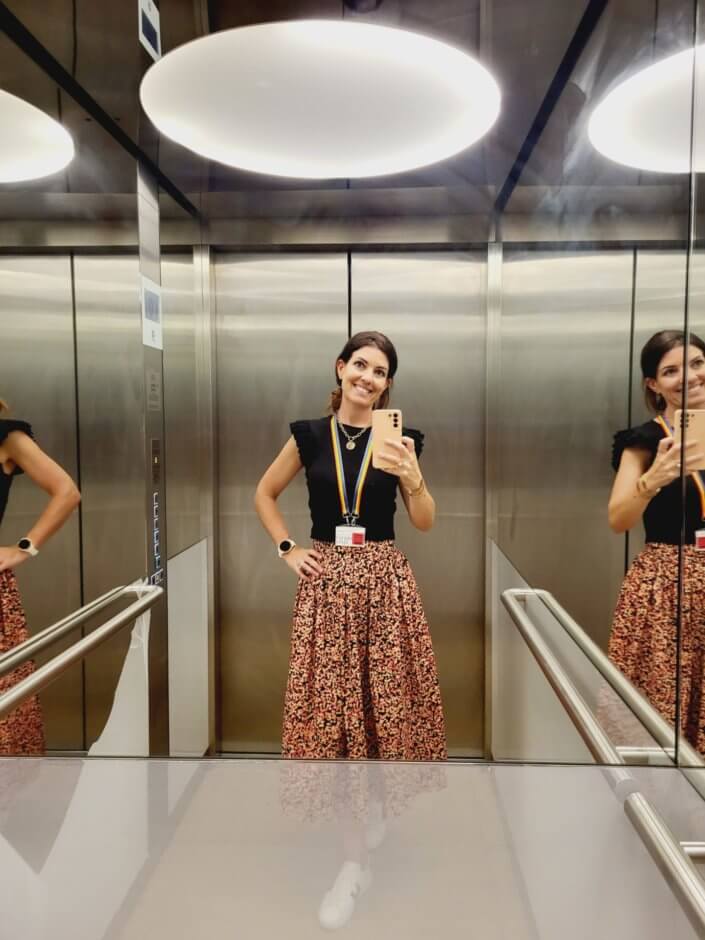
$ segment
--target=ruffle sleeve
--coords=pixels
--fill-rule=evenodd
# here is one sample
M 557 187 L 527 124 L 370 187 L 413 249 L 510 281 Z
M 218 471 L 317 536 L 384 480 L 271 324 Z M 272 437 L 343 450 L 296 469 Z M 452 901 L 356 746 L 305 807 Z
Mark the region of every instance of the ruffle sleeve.
M 291 423 L 289 426 L 298 448 L 301 461 L 304 467 L 309 467 L 315 457 L 316 444 L 310 420 L 299 420 Z
M 660 429 L 655 422 L 651 421 L 643 425 L 619 431 L 614 435 L 612 451 L 612 466 L 615 471 L 618 469 L 624 450 L 628 448 L 636 448 L 648 451 L 653 456 L 663 435 Z
M 421 456 L 423 449 L 425 436 L 420 430 L 409 428 L 403 428 L 403 435 L 413 438 L 417 459 Z
M 21 431 L 30 437 L 35 438 L 30 424 L 22 420 L 8 419 L 0 419 L 0 443 L 2 443 L 12 431 Z M 16 465 L 12 475 L 18 475 L 23 473 L 22 469 Z

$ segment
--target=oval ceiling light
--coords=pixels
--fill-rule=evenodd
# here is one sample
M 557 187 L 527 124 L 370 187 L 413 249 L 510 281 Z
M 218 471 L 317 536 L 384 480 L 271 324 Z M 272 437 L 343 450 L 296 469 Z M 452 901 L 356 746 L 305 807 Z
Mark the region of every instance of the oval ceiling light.
M 702 96 L 705 92 L 703 60 L 705 56 L 705 46 L 675 54 L 636 73 L 610 91 L 594 110 L 588 122 L 588 136 L 594 147 L 605 156 L 618 163 L 639 169 L 665 173 L 688 173 L 691 167 L 691 132 L 693 69 L 693 55 L 697 55 L 696 92 L 700 100 L 698 114 L 702 114 Z M 694 170 L 702 170 L 705 166 L 705 142 L 702 135 L 705 130 L 700 120 L 695 137 Z
M 0 125 L 3 130 L 3 140 L 0 149 L 0 183 L 13 183 L 42 178 L 62 170 L 74 158 L 74 146 L 72 138 L 62 125 L 45 113 L 22 99 L 0 89 Z
M 166 136 L 198 154 L 228 166 L 278 176 L 314 179 L 369 177 L 405 171 L 442 160 L 468 147 L 487 132 L 499 114 L 500 91 L 492 75 L 470 56 L 442 42 L 403 30 L 341 21 L 300 20 L 238 28 L 213 34 L 176 48 L 151 67 L 140 84 L 142 106 L 156 127 Z

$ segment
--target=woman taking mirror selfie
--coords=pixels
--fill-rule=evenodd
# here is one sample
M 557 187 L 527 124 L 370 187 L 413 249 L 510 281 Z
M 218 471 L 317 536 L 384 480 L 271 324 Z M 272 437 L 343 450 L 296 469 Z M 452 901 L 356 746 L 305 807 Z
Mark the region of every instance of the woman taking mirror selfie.
M 646 402 L 655 417 L 640 426 L 618 432 L 614 438 L 613 465 L 617 472 L 608 507 L 610 527 L 617 533 L 627 532 L 643 519 L 647 545 L 633 562 L 623 582 L 615 612 L 609 644 L 609 657 L 671 724 L 675 724 L 676 708 L 678 553 L 681 536 L 682 496 L 680 475 L 681 445 L 674 438 L 677 410 L 683 407 L 685 333 L 669 330 L 652 335 L 640 354 Z M 705 467 L 705 448 L 696 440 L 685 437 L 685 537 L 683 551 L 683 600 L 680 640 L 680 722 L 682 733 L 699 750 L 705 754 L 705 550 L 698 550 L 696 537 L 705 527 L 705 476 L 697 469 Z M 691 332 L 687 352 L 687 410 L 705 410 L 705 342 Z
M 328 417 L 291 423 L 292 436 L 259 482 L 254 505 L 283 562 L 298 576 L 283 727 L 283 754 L 293 758 L 378 758 L 396 760 L 439 760 L 447 756 L 443 713 L 432 644 L 417 585 L 407 560 L 394 544 L 393 518 L 399 490 L 413 526 L 427 532 L 434 523 L 435 506 L 417 463 L 423 447 L 423 434 L 407 428 L 399 440 L 386 440 L 373 463 L 385 462 L 386 470 L 373 466 L 371 427 L 375 410 L 386 408 L 397 365 L 397 353 L 387 337 L 374 331 L 353 335 L 334 364 L 337 387 L 332 394 Z M 312 548 L 297 546 L 277 506 L 276 500 L 301 469 L 305 467 L 312 521 Z
M 68 474 L 39 448 L 33 439 L 31 427 L 26 422 L 2 417 L 7 411 L 6 403 L 0 402 L 0 525 L 7 506 L 11 485 L 17 475 L 24 473 L 51 498 L 35 523 L 16 545 L 0 547 L 0 655 L 28 639 L 26 620 L 17 587 L 14 570 L 37 555 L 47 539 L 61 527 L 80 501 L 78 490 Z M 43 722 L 38 700 L 35 696 L 26 700 L 0 722 L 0 755 L 27 754 L 41 754 L 44 748 Z M 34 664 L 27 662 L 0 679 L 0 695 L 32 673 Z

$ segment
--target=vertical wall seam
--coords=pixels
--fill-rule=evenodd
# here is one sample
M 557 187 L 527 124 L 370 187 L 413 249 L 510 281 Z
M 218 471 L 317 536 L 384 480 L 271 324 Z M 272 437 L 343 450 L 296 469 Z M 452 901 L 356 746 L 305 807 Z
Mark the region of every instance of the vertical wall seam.
M 75 272 L 75 255 L 72 250 L 69 254 L 73 339 L 74 369 L 74 393 L 76 437 L 76 484 L 82 492 L 81 459 L 81 435 L 78 348 L 78 335 L 76 293 Z M 78 541 L 79 563 L 79 594 L 80 606 L 85 606 L 84 558 L 83 505 L 82 501 L 78 507 L 78 521 L 79 537 Z M 81 720 L 82 726 L 81 735 L 83 752 L 87 749 L 86 662 L 84 658 L 81 662 Z M 81 637 L 86 636 L 86 627 L 81 626 Z
M 634 246 L 632 260 L 631 306 L 630 313 L 629 346 L 628 356 L 627 409 L 627 427 L 631 427 L 634 420 L 633 403 L 634 350 L 636 322 L 636 303 L 638 260 L 637 248 Z M 630 534 L 628 530 L 625 534 L 624 547 L 624 573 L 626 574 L 629 566 L 630 544 Z

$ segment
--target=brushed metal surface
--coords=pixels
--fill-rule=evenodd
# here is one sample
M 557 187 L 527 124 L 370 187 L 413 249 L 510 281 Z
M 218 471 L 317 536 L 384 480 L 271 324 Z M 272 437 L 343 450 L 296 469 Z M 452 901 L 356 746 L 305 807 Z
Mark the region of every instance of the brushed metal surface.
M 0 256 L 0 396 L 10 403 L 13 415 L 31 422 L 39 445 L 77 479 L 77 437 L 73 321 L 70 260 L 68 255 L 52 257 L 26 256 Z M 36 633 L 81 606 L 80 575 L 79 516 L 76 512 L 43 548 L 39 556 L 16 571 L 31 635 Z M 83 740 L 81 667 L 79 663 L 41 695 L 48 749 L 81 749 Z M 47 502 L 47 496 L 25 476 L 15 479 L 0 534 L 0 544 L 13 544 L 31 527 Z M 55 653 L 71 643 L 70 637 L 51 649 Z
M 147 570 L 145 512 L 144 381 L 137 255 L 128 257 L 99 255 L 75 259 L 75 280 L 79 414 L 83 503 L 84 598 L 87 602 L 117 584 L 127 584 L 144 576 Z M 112 702 L 113 694 L 129 641 L 129 633 L 122 633 L 104 643 L 86 662 L 86 733 L 88 746 L 102 730 Z
M 436 653 L 451 755 L 479 754 L 483 746 L 484 606 L 484 525 L 485 323 L 486 257 L 484 253 L 352 254 L 352 331 L 375 329 L 388 335 L 398 351 L 399 365 L 391 402 L 402 409 L 405 425 L 421 429 L 426 434 L 421 466 L 437 504 L 437 522 L 429 534 L 413 529 L 400 499 L 395 525 L 398 545 L 411 561 L 420 587 Z
M 610 462 L 613 431 L 628 425 L 629 357 L 632 290 L 632 252 L 515 252 L 505 246 L 503 274 L 499 434 L 499 546 L 530 585 L 550 591 L 597 644 L 606 649 L 616 595 L 624 572 L 624 538 L 610 532 L 605 510 L 613 478 Z
M 163 337 L 159 348 L 143 343 L 141 350 L 143 401 L 142 423 L 143 433 L 144 475 L 143 498 L 144 525 L 147 544 L 145 575 L 164 587 L 165 593 L 151 611 L 149 647 L 149 752 L 152 756 L 169 754 L 168 610 L 167 601 L 168 581 L 166 559 L 168 532 L 166 512 Z M 139 238 L 139 275 L 150 279 L 161 287 L 161 257 L 158 183 L 147 167 L 139 162 L 136 167 L 138 197 L 137 202 Z M 159 524 L 155 525 L 153 515 L 155 500 L 161 511 Z
M 165 473 L 166 493 L 166 512 L 168 539 L 166 554 L 170 559 L 201 539 L 200 497 L 200 427 L 198 411 L 197 336 L 195 282 L 193 255 L 164 255 L 161 262 L 164 350 Z
M 217 398 L 216 393 L 215 271 L 210 248 L 200 245 L 193 248 L 194 291 L 197 312 L 196 323 L 197 399 L 199 442 L 198 452 L 200 499 L 200 525 L 201 537 L 207 539 L 206 569 L 208 614 L 208 725 L 209 753 L 215 752 L 218 733 L 219 717 L 216 699 L 218 680 L 216 665 L 216 624 L 218 620 L 218 600 L 216 556 L 218 543 L 217 484 L 218 443 L 216 433 Z
M 494 682 L 493 656 L 494 610 L 495 605 L 492 556 L 498 536 L 499 500 L 498 479 L 500 434 L 499 429 L 501 360 L 500 350 L 502 295 L 503 247 L 500 242 L 492 241 L 487 246 L 486 321 L 485 413 L 485 531 L 484 549 L 485 605 L 484 654 L 484 731 L 483 756 L 487 759 L 492 759 Z
M 296 577 L 279 560 L 252 507 L 256 482 L 290 436 L 288 424 L 295 419 L 323 416 L 333 384 L 333 364 L 347 337 L 346 259 L 344 255 L 277 255 L 261 256 L 220 254 L 215 257 L 219 479 L 219 595 L 220 617 L 219 656 L 221 737 L 220 748 L 227 751 L 280 751 L 281 725 Z M 303 474 L 299 475 L 279 501 L 292 536 L 301 544 L 309 544 L 310 523 Z

